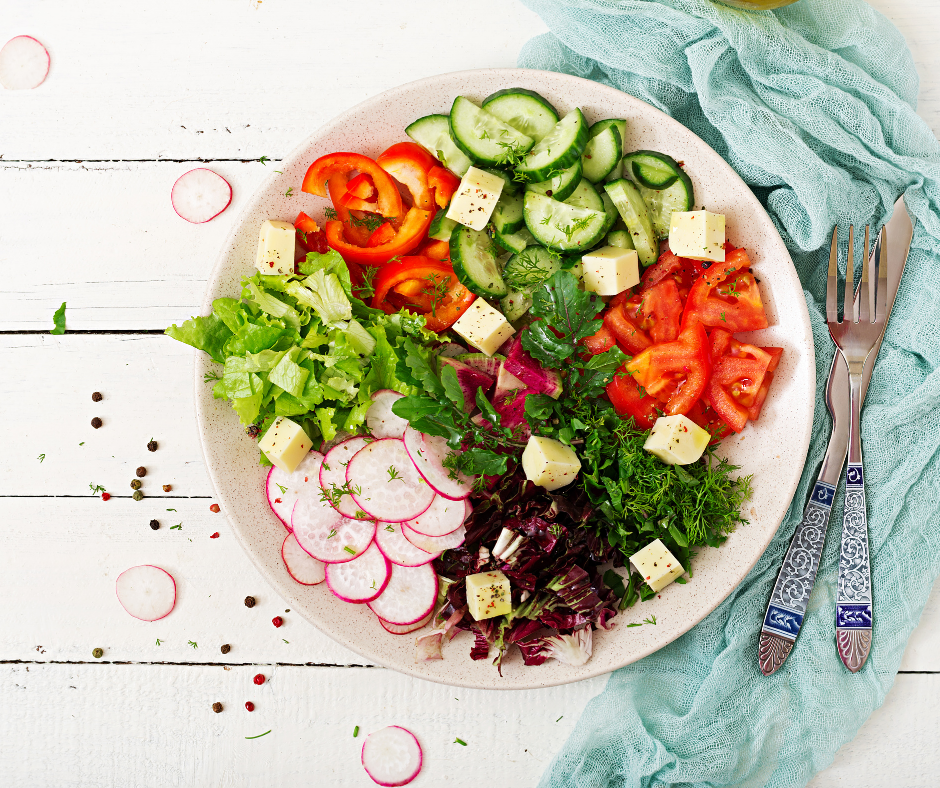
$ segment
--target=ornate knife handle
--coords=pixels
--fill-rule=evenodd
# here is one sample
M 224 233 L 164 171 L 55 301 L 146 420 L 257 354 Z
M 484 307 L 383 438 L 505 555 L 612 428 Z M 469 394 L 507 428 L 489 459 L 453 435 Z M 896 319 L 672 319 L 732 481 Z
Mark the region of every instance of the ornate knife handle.
M 839 568 L 836 625 L 836 640 L 838 652 L 845 666 L 854 673 L 859 671 L 867 659 L 871 648 L 873 615 L 866 502 L 864 488 L 864 474 L 862 464 L 849 462 L 846 471 L 846 492 Z
M 765 615 L 759 641 L 758 656 L 760 670 L 766 677 L 775 672 L 787 658 L 800 631 L 823 551 L 835 490 L 833 485 L 817 480 L 810 498 L 805 507 L 803 517 L 793 536 L 776 581 Z

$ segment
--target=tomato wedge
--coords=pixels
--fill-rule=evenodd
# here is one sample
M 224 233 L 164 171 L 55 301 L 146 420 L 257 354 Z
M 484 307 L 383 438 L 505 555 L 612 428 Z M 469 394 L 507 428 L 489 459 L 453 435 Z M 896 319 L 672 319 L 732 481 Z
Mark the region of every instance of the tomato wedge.
M 337 152 L 320 157 L 309 166 L 301 187 L 304 192 L 323 197 L 331 196 L 334 202 L 334 207 L 338 212 L 340 207 L 332 193 L 333 189 L 328 185 L 335 175 L 345 176 L 342 182 L 344 189 L 352 173 L 369 175 L 377 192 L 374 211 L 389 220 L 403 216 L 403 206 L 400 194 L 393 178 L 375 161 L 359 153 Z
M 375 292 L 372 302 L 373 308 L 379 308 L 391 314 L 403 308 L 426 316 L 426 328 L 439 332 L 451 326 L 466 310 L 477 297 L 459 282 L 450 265 L 424 256 L 406 256 L 381 268 L 374 282 Z
M 615 303 L 611 302 L 606 311 L 603 318 L 603 324 L 614 336 L 619 347 L 630 356 L 640 353 L 652 345 L 652 341 L 648 334 L 633 320 L 627 314 L 625 308 L 626 302 Z
M 714 329 L 711 336 L 713 363 L 713 373 L 703 396 L 704 400 L 733 431 L 739 432 L 743 429 L 749 417 L 749 409 L 755 406 L 760 396 L 760 403 L 755 410 L 758 414 L 768 391 L 761 392 L 772 358 L 771 354 L 753 345 L 742 343 L 732 337 L 730 333 L 721 329 Z
M 435 206 L 434 198 L 428 182 L 428 173 L 438 162 L 421 146 L 413 142 L 401 142 L 393 145 L 377 157 L 376 163 L 396 180 L 407 188 L 411 195 L 414 206 L 424 210 L 433 210 Z
M 675 282 L 681 300 L 684 304 L 691 289 L 704 270 L 700 261 L 678 257 L 667 248 L 655 263 L 644 271 L 641 281 L 639 291 L 643 292 L 649 289 L 668 278 Z
M 605 352 L 616 345 L 616 338 L 612 331 L 606 325 L 602 325 L 598 332 L 591 336 L 582 339 L 580 343 L 584 346 L 591 355 L 597 355 Z
M 436 205 L 440 208 L 447 207 L 460 184 L 460 179 L 454 173 L 436 164 L 428 173 L 428 187 L 434 190 L 434 197 Z
M 689 293 L 682 319 L 682 329 L 697 321 L 708 327 L 721 328 L 733 333 L 767 328 L 768 323 L 756 281 L 749 269 L 750 262 L 745 249 L 732 249 L 726 252 L 725 263 L 717 263 L 708 268 L 694 284 Z
M 625 364 L 619 368 L 612 381 L 607 385 L 606 390 L 608 396 L 617 413 L 622 417 L 631 416 L 638 427 L 645 429 L 652 429 L 659 414 L 661 404 L 658 400 L 642 391 L 632 376 L 628 373 Z
M 385 243 L 368 248 L 368 232 L 361 243 L 349 243 L 343 233 L 349 234 L 352 229 L 344 225 L 344 222 L 335 220 L 328 221 L 325 228 L 327 241 L 330 247 L 336 250 L 345 260 L 367 265 L 380 266 L 397 256 L 407 255 L 423 241 L 433 217 L 433 213 L 412 207 L 404 216 L 404 220 L 393 238 Z
M 328 251 L 329 247 L 326 241 L 325 231 L 321 230 L 315 221 L 304 212 L 300 212 L 295 220 L 294 224 L 300 244 L 307 252 L 313 252 L 324 254 Z

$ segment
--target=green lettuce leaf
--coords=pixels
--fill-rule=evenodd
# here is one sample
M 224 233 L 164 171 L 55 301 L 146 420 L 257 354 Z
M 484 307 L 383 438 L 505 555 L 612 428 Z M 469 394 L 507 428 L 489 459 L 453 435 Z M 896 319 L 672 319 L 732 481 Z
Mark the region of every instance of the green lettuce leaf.
M 214 314 L 207 316 L 198 316 L 186 321 L 180 326 L 173 325 L 165 330 L 165 334 L 172 338 L 208 353 L 213 360 L 220 363 L 224 363 L 226 359 L 223 353 L 223 347 L 232 336 L 232 332 L 219 317 Z

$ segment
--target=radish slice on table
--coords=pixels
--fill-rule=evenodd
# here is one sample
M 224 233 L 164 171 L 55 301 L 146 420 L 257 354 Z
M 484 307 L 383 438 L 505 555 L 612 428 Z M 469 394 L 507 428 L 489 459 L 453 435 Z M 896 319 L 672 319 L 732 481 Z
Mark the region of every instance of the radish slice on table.
M 391 579 L 381 596 L 369 603 L 370 609 L 380 618 L 389 623 L 400 625 L 406 625 L 418 622 L 432 611 L 437 600 L 438 586 L 438 578 L 430 563 L 417 567 L 405 567 L 393 565 Z
M 341 563 L 350 561 L 365 551 L 372 541 L 375 533 L 375 522 L 370 520 L 358 520 L 344 517 L 334 510 L 329 505 L 312 495 L 304 495 L 296 503 L 292 517 L 292 526 L 293 532 L 301 548 L 313 557 L 326 563 Z
M 281 550 L 282 559 L 288 572 L 293 579 L 301 584 L 310 586 L 320 584 L 326 579 L 325 564 L 321 561 L 312 557 L 301 548 L 295 537 L 291 532 L 284 540 Z
M 403 786 L 411 782 L 421 771 L 423 760 L 423 753 L 417 740 L 411 732 L 398 726 L 389 726 L 371 734 L 365 739 L 362 749 L 361 760 L 363 767 L 372 780 L 379 785 L 388 787 Z
M 379 522 L 376 532 L 375 541 L 382 553 L 394 564 L 407 567 L 421 566 L 432 561 L 440 555 L 440 553 L 429 553 L 415 546 L 406 539 L 402 531 L 402 524 Z
M 462 524 L 454 532 L 440 537 L 431 537 L 416 532 L 406 525 L 403 525 L 403 533 L 406 539 L 416 547 L 424 551 L 440 553 L 448 549 L 455 549 L 464 543 L 466 535 L 466 529 Z
M 398 635 L 403 635 L 408 634 L 424 627 L 430 622 L 433 616 L 433 611 L 416 623 L 407 625 L 398 625 L 387 622 L 380 618 L 378 620 L 382 627 L 391 634 Z
M 225 210 L 231 202 L 232 196 L 231 186 L 224 178 L 213 171 L 205 168 L 198 168 L 189 171 L 181 176 L 175 183 L 171 192 L 171 201 L 174 209 L 180 217 L 192 223 L 206 223 Z
M 368 444 L 369 440 L 363 437 L 354 437 L 346 440 L 331 448 L 324 459 L 319 471 L 319 484 L 321 488 L 329 493 L 330 505 L 343 515 L 354 519 L 360 508 L 349 493 L 339 493 L 338 488 L 344 488 L 346 484 L 346 473 L 348 464 L 354 455 Z
M 406 522 L 405 525 L 413 531 L 426 536 L 435 537 L 445 536 L 457 530 L 464 522 L 468 513 L 467 508 L 468 504 L 464 501 L 454 501 L 440 496 L 436 496 L 430 507 L 418 517 Z
M 403 439 L 409 455 L 423 478 L 439 495 L 454 500 L 460 500 L 470 496 L 475 479 L 461 474 L 457 480 L 450 478 L 450 472 L 443 465 L 444 459 L 453 451 L 447 446 L 445 438 L 425 435 L 409 426 L 404 435 Z
M 272 510 L 288 530 L 291 530 L 290 521 L 295 503 L 307 485 L 317 487 L 319 483 L 320 466 L 324 455 L 312 450 L 301 462 L 293 474 L 288 474 L 274 465 L 269 472 L 266 483 L 266 489 L 268 502 Z
M 37 40 L 30 36 L 23 35 L 12 38 L 0 50 L 0 83 L 8 90 L 33 89 L 42 84 L 48 73 L 50 65 L 50 56 L 45 47 Z
M 154 621 L 162 619 L 174 609 L 176 598 L 176 584 L 172 576 L 161 568 L 150 565 L 141 565 L 126 570 L 116 579 L 116 593 L 119 601 L 126 611 L 135 618 L 145 621 Z
M 424 512 L 433 501 L 434 491 L 419 474 L 411 460 L 403 442 L 398 439 L 389 438 L 374 441 L 358 452 L 349 463 L 345 472 L 355 501 L 361 509 L 371 516 L 386 522 L 402 522 L 413 518 Z
M 344 601 L 354 603 L 365 603 L 374 600 L 386 589 L 391 576 L 391 565 L 374 542 L 367 550 L 349 562 L 329 564 L 326 568 L 327 583 L 333 594 Z
M 408 421 L 391 412 L 393 403 L 404 396 L 398 392 L 391 390 L 382 390 L 372 395 L 373 403 L 366 415 L 366 423 L 373 436 L 377 438 L 401 438 L 408 426 Z

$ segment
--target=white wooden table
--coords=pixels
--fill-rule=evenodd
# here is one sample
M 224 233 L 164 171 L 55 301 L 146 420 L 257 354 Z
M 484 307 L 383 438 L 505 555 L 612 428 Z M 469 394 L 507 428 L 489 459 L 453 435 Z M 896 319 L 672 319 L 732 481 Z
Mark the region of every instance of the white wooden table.
M 427 752 L 426 769 L 415 785 L 532 787 L 605 678 L 538 692 L 502 693 L 456 689 L 417 681 L 374 666 L 319 634 L 266 587 L 219 515 L 209 512 L 212 491 L 204 469 L 193 418 L 191 350 L 159 335 L 164 327 L 197 312 L 212 261 L 245 200 L 282 156 L 320 124 L 371 94 L 427 75 L 468 68 L 514 65 L 522 43 L 546 28 L 536 16 L 514 1 L 478 0 L 470 13 L 456 0 L 361 1 L 354 5 L 293 0 L 166 0 L 159 4 L 7 0 L 0 14 L 0 43 L 17 34 L 33 34 L 50 49 L 53 67 L 46 83 L 35 92 L 0 92 L 0 383 L 5 438 L 0 466 L 0 785 L 21 788 L 80 786 L 372 786 L 361 768 L 354 733 L 400 722 L 418 732 Z M 934 595 L 886 702 L 812 786 L 929 786 L 940 780 L 940 632 L 940 595 Z M 872 0 L 899 25 L 914 50 L 923 82 L 921 115 L 940 132 L 940 6 L 930 0 Z M 162 622 L 146 624 L 127 617 L 114 598 L 113 581 L 119 571 L 144 562 L 169 568 L 180 586 L 177 609 Z M 207 225 L 191 226 L 174 215 L 167 198 L 174 179 L 204 161 L 232 182 L 235 200 L 225 214 Z M 128 485 L 138 465 L 146 466 L 145 501 L 133 502 Z M 68 334 L 49 336 L 52 312 L 67 300 Z M 89 492 L 97 484 L 115 494 L 107 504 Z M 241 602 L 250 593 L 259 601 L 253 610 Z M 259 688 L 251 679 L 261 671 L 269 680 Z M 160 443 L 156 454 L 145 449 L 151 437 Z M 270 624 L 276 614 L 287 622 L 280 630 Z

